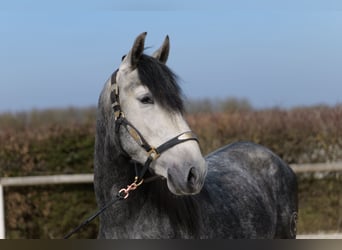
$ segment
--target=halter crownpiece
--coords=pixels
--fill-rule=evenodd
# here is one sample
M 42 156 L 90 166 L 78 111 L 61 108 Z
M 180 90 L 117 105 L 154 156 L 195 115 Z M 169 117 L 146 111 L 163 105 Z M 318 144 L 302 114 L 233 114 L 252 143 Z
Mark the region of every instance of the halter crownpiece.
M 111 92 L 110 96 L 112 104 L 112 106 L 114 113 L 115 120 L 116 120 L 122 115 L 121 112 L 121 108 L 119 102 L 119 92 L 118 85 L 116 81 L 116 78 L 118 70 L 117 70 L 112 74 L 111 79 Z
M 118 70 L 116 70 L 111 77 L 111 91 L 110 95 L 115 121 L 115 132 L 119 141 L 120 148 L 123 153 L 130 157 L 128 153 L 123 149 L 119 135 L 120 126 L 124 126 L 127 131 L 137 144 L 144 149 L 147 153 L 147 159 L 144 164 L 143 168 L 140 173 L 136 177 L 136 182 L 143 182 L 143 177 L 152 162 L 158 158 L 162 153 L 176 145 L 190 140 L 194 140 L 198 142 L 197 136 L 191 131 L 187 131 L 180 134 L 162 144 L 157 147 L 151 146 L 144 138 L 137 128 L 126 119 L 124 113 L 121 109 L 119 98 L 119 87 L 117 83 L 116 78 Z

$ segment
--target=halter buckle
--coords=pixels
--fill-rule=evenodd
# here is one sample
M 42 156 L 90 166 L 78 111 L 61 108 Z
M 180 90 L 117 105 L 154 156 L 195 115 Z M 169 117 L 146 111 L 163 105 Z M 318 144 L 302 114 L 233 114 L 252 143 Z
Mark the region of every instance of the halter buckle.
M 157 159 L 157 157 L 158 159 L 160 155 L 155 148 L 152 147 L 150 150 L 149 152 L 148 150 L 148 156 L 152 158 L 153 161 Z
M 124 113 L 120 110 L 116 111 L 114 111 L 114 118 L 116 122 L 119 118 L 124 118 L 125 117 Z

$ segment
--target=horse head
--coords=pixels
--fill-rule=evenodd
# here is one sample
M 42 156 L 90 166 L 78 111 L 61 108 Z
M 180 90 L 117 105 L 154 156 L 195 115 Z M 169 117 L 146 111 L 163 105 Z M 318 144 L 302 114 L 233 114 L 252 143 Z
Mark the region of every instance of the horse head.
M 144 54 L 144 48 L 146 33 L 142 33 L 136 39 L 130 51 L 123 58 L 119 68 L 112 77 L 112 105 L 116 123 L 116 138 L 123 152 L 135 161 L 144 165 L 149 162 L 148 167 L 150 172 L 166 179 L 169 190 L 176 195 L 196 194 L 202 189 L 207 172 L 207 165 L 201 153 L 198 142 L 192 133 L 183 115 L 184 111 L 181 91 L 175 74 L 165 65 L 169 54 L 170 45 L 168 35 L 165 39 L 161 47 L 150 56 Z

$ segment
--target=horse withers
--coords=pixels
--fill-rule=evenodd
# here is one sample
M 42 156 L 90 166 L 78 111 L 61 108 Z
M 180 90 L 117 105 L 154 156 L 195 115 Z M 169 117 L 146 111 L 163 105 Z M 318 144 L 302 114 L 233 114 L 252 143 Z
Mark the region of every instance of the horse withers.
M 225 146 L 203 158 L 196 137 L 192 132 L 184 118 L 184 109 L 181 91 L 175 74 L 165 65 L 168 58 L 170 45 L 168 36 L 157 51 L 150 56 L 143 53 L 146 33 L 142 33 L 136 39 L 129 53 L 123 57 L 120 66 L 105 84 L 99 99 L 96 130 L 94 172 L 94 186 L 98 206 L 102 207 L 118 194 L 119 190 L 133 182 L 135 191 L 130 193 L 127 199 L 106 210 L 100 217 L 99 238 L 195 238 L 199 239 L 212 238 L 296 238 L 297 202 L 297 186 L 295 174 L 281 159 L 268 149 L 260 145 L 249 142 L 240 142 Z

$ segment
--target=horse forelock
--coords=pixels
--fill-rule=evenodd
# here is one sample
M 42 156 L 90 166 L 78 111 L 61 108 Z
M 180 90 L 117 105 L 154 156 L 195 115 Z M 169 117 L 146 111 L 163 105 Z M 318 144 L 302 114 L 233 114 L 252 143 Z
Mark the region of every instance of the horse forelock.
M 137 64 L 138 75 L 142 84 L 148 88 L 153 96 L 154 100 L 167 110 L 172 111 L 183 113 L 184 112 L 184 108 L 181 89 L 177 82 L 178 78 L 166 65 L 160 62 L 156 59 L 150 56 L 143 54 L 140 59 L 138 65 Z

